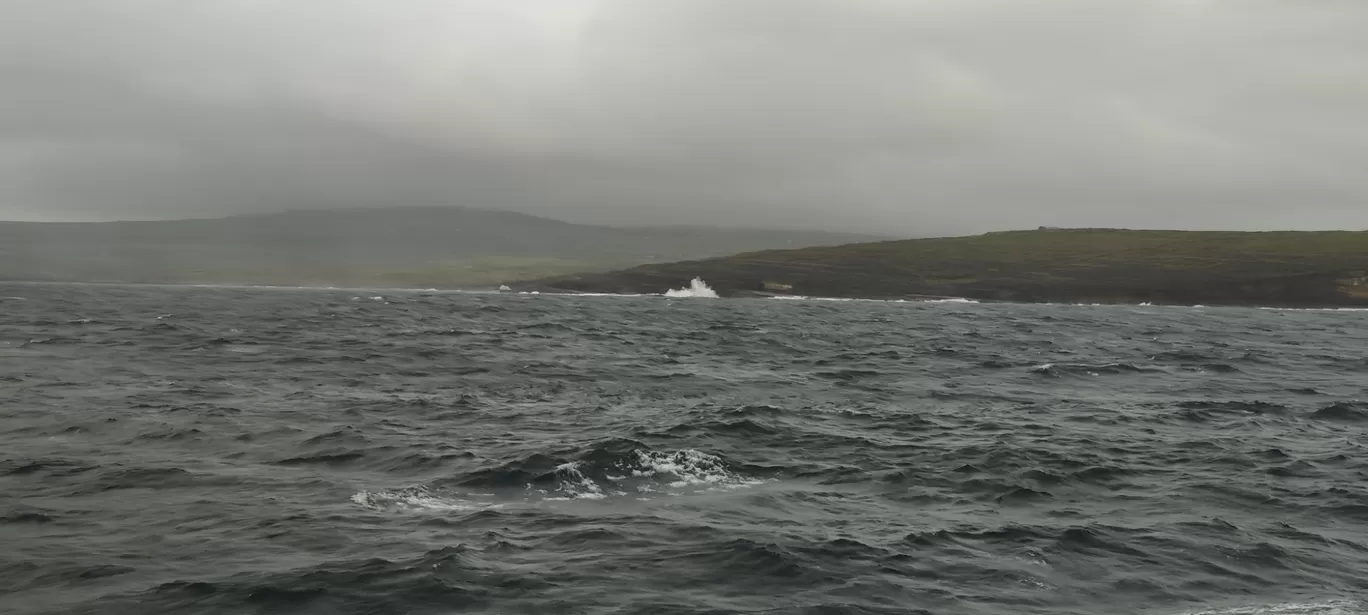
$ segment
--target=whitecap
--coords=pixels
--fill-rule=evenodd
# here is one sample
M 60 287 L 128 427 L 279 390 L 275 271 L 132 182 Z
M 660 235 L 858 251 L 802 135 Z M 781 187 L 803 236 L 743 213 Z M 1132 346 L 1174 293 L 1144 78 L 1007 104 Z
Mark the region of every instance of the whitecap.
M 631 471 L 634 477 L 672 478 L 666 485 L 673 488 L 702 486 L 735 487 L 762 484 L 762 480 L 743 476 L 730 471 L 723 460 L 716 456 L 691 449 L 686 449 L 672 453 L 639 450 L 634 453 L 635 468 Z
M 581 470 L 578 461 L 559 465 L 556 470 L 557 475 L 560 480 L 557 489 L 569 499 L 602 499 L 607 497 L 602 487 L 592 479 L 584 475 Z
M 500 507 L 496 504 L 483 504 L 437 495 L 422 487 L 382 492 L 360 491 L 349 498 L 353 503 L 372 510 L 387 511 L 459 511 L 480 510 Z
M 528 491 L 542 494 L 550 500 L 600 500 L 613 496 L 626 496 L 630 493 L 643 494 L 678 495 L 687 492 L 726 490 L 762 484 L 767 481 L 742 475 L 730 470 L 720 457 L 692 449 L 671 452 L 636 450 L 626 456 L 597 478 L 584 472 L 586 466 L 584 462 L 570 462 L 558 466 L 555 471 L 557 482 L 551 490 L 539 489 L 528 484 Z

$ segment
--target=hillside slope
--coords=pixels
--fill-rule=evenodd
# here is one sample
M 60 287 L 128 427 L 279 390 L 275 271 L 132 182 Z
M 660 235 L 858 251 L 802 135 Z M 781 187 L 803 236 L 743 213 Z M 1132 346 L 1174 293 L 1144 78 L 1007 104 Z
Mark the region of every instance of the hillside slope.
M 645 263 L 709 257 L 759 249 L 844 243 L 872 238 L 838 233 L 697 228 L 623 228 L 580 225 L 515 213 L 453 208 L 393 208 L 370 210 L 308 211 L 202 220 L 98 223 L 0 223 L 0 279 L 22 280 L 311 285 L 352 285 L 450 287 L 496 284 L 565 273 L 606 270 Z
M 790 250 L 752 252 L 728 257 L 638 267 L 600 275 L 568 276 L 544 280 L 530 287 L 558 290 L 608 292 L 661 292 L 699 275 L 724 296 L 772 291 L 809 296 L 881 298 L 944 296 L 1007 301 L 1040 302 L 1239 304 L 1302 306 L 1368 306 L 1368 232 L 1199 232 L 1078 229 L 1006 232 L 967 237 L 906 240 Z

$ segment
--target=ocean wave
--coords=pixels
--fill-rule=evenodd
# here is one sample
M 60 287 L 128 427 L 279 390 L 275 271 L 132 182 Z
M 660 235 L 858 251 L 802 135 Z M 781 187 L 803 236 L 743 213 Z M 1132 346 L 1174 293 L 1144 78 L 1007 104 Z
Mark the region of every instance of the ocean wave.
M 979 304 L 980 301 L 964 298 L 920 299 L 884 299 L 831 297 L 796 295 L 775 295 L 768 298 L 773 300 L 794 301 L 829 302 L 845 303 L 850 302 L 894 304 Z
M 1301 312 L 1368 312 L 1368 308 L 1353 308 L 1349 307 L 1327 308 L 1292 308 L 1270 307 L 1258 307 L 1259 310 L 1272 311 Z
M 0 435 L 1 529 L 18 561 L 0 579 L 23 613 L 432 613 L 449 611 L 695 613 L 1118 612 L 1171 615 L 1188 608 L 1216 615 L 1363 615 L 1361 605 L 1325 605 L 1333 597 L 1358 598 L 1368 560 L 1365 443 L 1368 332 L 1335 315 L 1145 308 L 1056 308 L 1005 304 L 908 306 L 892 302 L 799 303 L 446 295 L 420 298 L 395 292 L 282 292 L 55 286 L 0 291 L 33 299 L 6 303 L 2 340 L 69 338 L 18 350 L 0 340 L 0 385 L 8 405 Z M 238 344 L 264 349 L 261 355 L 229 354 Z M 281 364 L 294 356 L 322 363 Z
M 702 489 L 727 489 L 762 484 L 764 480 L 743 475 L 735 470 L 721 457 L 693 449 L 673 451 L 655 451 L 633 440 L 618 439 L 597 444 L 573 459 L 537 454 L 472 472 L 454 482 L 460 488 L 501 490 L 520 488 L 529 493 L 568 499 L 602 499 L 606 497 L 659 493 L 669 494 Z
M 328 454 L 305 455 L 293 457 L 277 461 L 276 464 L 284 466 L 319 465 L 339 465 L 344 464 L 364 458 L 365 454 L 361 452 L 353 451 Z
M 0 523 L 17 524 L 44 524 L 51 523 L 55 520 L 52 516 L 42 513 L 28 511 L 24 512 L 19 512 L 0 517 Z
M 1134 374 L 1157 372 L 1162 372 L 1159 368 L 1140 366 L 1128 363 L 1085 364 L 1081 363 L 1045 363 L 1031 368 L 1031 372 L 1045 376 L 1057 378 L 1065 376 L 1090 376 Z
M 1180 402 L 1176 405 L 1180 408 L 1186 410 L 1206 411 L 1216 413 L 1263 414 L 1287 412 L 1288 408 L 1286 405 L 1258 400 L 1240 400 L 1224 401 L 1196 400 Z
M 414 487 L 393 491 L 361 491 L 351 496 L 350 501 L 365 508 L 381 511 L 472 511 L 501 507 L 496 503 L 483 503 L 435 494 L 427 487 Z
M 1368 404 L 1356 402 L 1339 402 L 1322 407 L 1310 415 L 1317 419 L 1341 422 L 1368 422 Z
M 1346 600 L 1328 600 L 1319 602 L 1268 604 L 1252 605 L 1222 608 L 1201 609 L 1185 611 L 1180 615 L 1363 615 L 1368 612 L 1361 602 Z
M 551 490 L 539 490 L 545 493 L 554 493 L 570 499 L 602 499 L 609 496 L 624 496 L 633 494 L 678 492 L 683 490 L 712 489 L 727 489 L 762 484 L 762 480 L 746 477 L 731 470 L 720 457 L 691 449 L 669 452 L 636 449 L 622 456 L 589 454 L 584 460 L 566 463 L 557 467 L 554 473 L 555 483 Z
M 43 459 L 32 461 L 22 461 L 16 459 L 0 461 L 0 476 L 43 475 L 52 478 L 71 476 L 99 469 L 94 465 L 63 459 Z
M 765 480 L 747 476 L 732 469 L 727 462 L 718 456 L 692 449 L 664 452 L 640 447 L 630 440 L 615 440 L 593 447 L 573 461 L 537 454 L 496 466 L 474 471 L 458 479 L 398 490 L 362 491 L 352 496 L 352 503 L 376 510 L 420 510 L 447 511 L 474 510 L 498 505 L 491 502 L 598 500 L 614 497 L 645 497 L 649 494 L 680 495 L 692 492 L 726 490 L 762 484 Z M 337 463 L 330 455 L 287 465 L 307 463 Z M 516 500 L 508 499 L 513 489 L 523 495 Z
M 212 577 L 207 580 L 182 580 L 166 582 L 139 593 L 102 598 L 102 605 L 121 613 L 167 612 L 184 613 L 240 613 L 245 609 L 253 612 L 368 613 L 452 612 L 487 608 L 495 601 L 515 600 L 530 591 L 555 586 L 514 571 L 499 569 L 484 561 L 480 550 L 460 545 L 432 550 L 415 557 L 386 559 L 378 557 L 324 562 L 291 570 Z

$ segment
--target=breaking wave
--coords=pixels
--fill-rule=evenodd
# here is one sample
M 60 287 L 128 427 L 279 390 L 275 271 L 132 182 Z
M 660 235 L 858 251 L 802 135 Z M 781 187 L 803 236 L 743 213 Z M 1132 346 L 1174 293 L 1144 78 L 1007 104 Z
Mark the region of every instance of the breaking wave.
M 719 295 L 700 278 L 696 277 L 690 282 L 689 287 L 685 288 L 668 290 L 665 294 L 666 297 L 675 298 L 719 298 Z
M 714 455 L 690 449 L 669 453 L 637 449 L 615 461 L 595 459 L 567 463 L 557 467 L 555 491 L 570 499 L 601 499 L 610 495 L 621 496 L 659 492 L 676 493 L 684 490 L 723 489 L 760 484 L 765 481 L 740 475 L 730 470 L 722 459 Z
M 565 461 L 538 454 L 490 468 L 474 471 L 457 480 L 455 485 L 436 484 L 390 491 L 362 491 L 351 496 L 352 503 L 374 510 L 395 511 L 461 511 L 485 509 L 496 506 L 493 498 L 508 498 L 511 489 L 519 501 L 548 500 L 552 501 L 591 500 L 631 496 L 644 497 L 648 494 L 675 495 L 705 491 L 718 491 L 762 484 L 765 480 L 746 476 L 731 469 L 721 457 L 693 449 L 665 452 L 646 449 L 629 440 L 614 440 L 593 448 L 575 460 Z
M 350 498 L 352 502 L 365 508 L 383 511 L 406 511 L 423 510 L 446 511 L 469 511 L 486 509 L 500 506 L 496 504 L 482 504 L 435 494 L 425 487 L 415 487 L 396 491 L 382 491 L 378 492 L 362 491 L 355 494 Z

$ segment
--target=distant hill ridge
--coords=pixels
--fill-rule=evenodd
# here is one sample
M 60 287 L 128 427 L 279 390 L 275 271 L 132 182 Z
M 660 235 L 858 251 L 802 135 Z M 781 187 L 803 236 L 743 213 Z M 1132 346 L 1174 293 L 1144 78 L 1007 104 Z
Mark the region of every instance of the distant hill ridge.
M 813 231 L 722 229 L 698 227 L 623 228 L 577 224 L 515 212 L 449 207 L 399 207 L 351 210 L 303 210 L 212 219 L 78 223 L 0 222 L 0 279 L 64 281 L 457 287 L 489 285 L 573 272 L 602 271 L 644 263 L 703 258 L 753 250 L 868 241 L 871 236 Z
M 1048 228 L 1035 230 L 997 232 L 974 236 L 887 241 L 826 247 L 751 252 L 725 257 L 636 267 L 610 273 L 554 277 L 526 287 L 553 290 L 608 292 L 660 292 L 700 276 L 723 296 L 774 293 L 832 297 L 886 298 L 953 297 L 1002 301 L 1090 303 L 1162 303 L 1315 307 L 1368 306 L 1368 232 L 1344 231 L 1304 232 L 1229 232 Z

